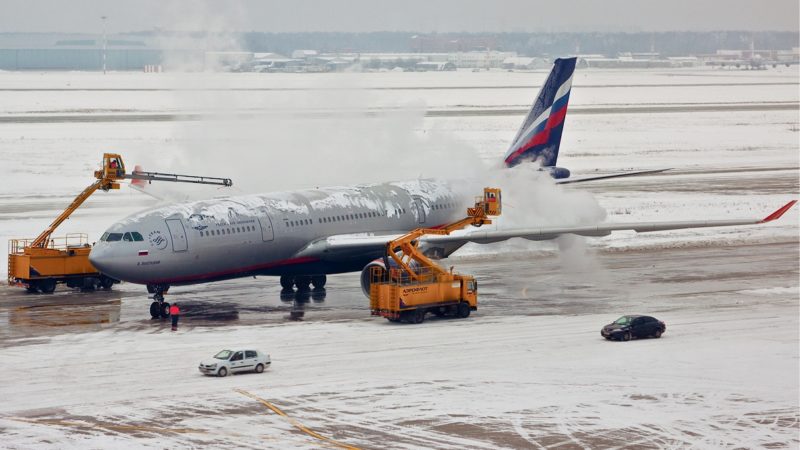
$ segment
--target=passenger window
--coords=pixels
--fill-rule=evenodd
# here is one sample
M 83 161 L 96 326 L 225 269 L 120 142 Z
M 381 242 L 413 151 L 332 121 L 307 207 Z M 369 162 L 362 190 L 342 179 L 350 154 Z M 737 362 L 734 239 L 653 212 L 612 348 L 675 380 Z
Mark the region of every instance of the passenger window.
M 243 355 L 241 351 L 240 352 L 236 352 L 231 358 L 230 361 L 239 361 L 243 359 Z
M 245 358 L 256 358 L 256 356 L 257 356 L 255 351 L 245 351 Z

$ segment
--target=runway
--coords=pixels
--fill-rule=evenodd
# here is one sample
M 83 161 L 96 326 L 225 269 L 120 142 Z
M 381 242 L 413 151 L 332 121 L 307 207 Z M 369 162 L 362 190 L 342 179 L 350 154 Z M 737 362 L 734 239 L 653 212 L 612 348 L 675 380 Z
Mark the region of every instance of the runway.
M 163 122 L 217 120 L 244 120 L 267 116 L 284 117 L 324 118 L 345 115 L 355 117 L 370 117 L 395 112 L 399 110 L 383 109 L 384 110 L 344 111 L 254 111 L 250 113 L 222 114 L 180 113 L 172 114 L 117 112 L 110 114 L 99 112 L 63 114 L 0 116 L 0 124 L 108 123 L 123 122 Z M 654 114 L 704 112 L 786 111 L 794 111 L 800 108 L 800 102 L 772 102 L 768 103 L 693 104 L 673 105 L 628 105 L 597 107 L 578 107 L 570 108 L 570 115 L 597 114 Z M 422 113 L 426 117 L 481 117 L 504 116 L 522 116 L 529 111 L 525 108 L 476 108 L 472 109 L 455 109 L 429 110 Z

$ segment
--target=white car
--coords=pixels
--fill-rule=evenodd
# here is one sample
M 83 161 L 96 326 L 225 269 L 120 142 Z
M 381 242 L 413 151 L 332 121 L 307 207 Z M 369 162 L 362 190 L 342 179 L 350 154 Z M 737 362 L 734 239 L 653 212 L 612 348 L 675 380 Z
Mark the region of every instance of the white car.
M 253 371 L 257 373 L 262 373 L 271 363 L 269 354 L 254 350 L 222 350 L 211 359 L 202 361 L 199 366 L 199 371 L 206 375 L 213 375 L 221 377 L 225 377 L 230 373 Z

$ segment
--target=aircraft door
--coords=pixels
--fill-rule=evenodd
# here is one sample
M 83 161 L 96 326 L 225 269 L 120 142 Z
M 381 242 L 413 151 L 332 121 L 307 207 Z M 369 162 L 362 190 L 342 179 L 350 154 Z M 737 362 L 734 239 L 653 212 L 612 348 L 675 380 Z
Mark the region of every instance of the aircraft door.
M 422 198 L 418 197 L 413 198 L 414 203 L 414 207 L 416 208 L 417 213 L 418 223 L 423 224 L 426 222 L 426 214 L 424 204 Z
M 266 210 L 267 209 L 261 209 L 260 212 L 258 219 L 257 217 L 261 230 L 262 236 L 262 240 L 265 242 L 272 241 L 274 238 L 274 232 L 272 222 L 270 217 Z
M 188 250 L 188 244 L 185 229 L 180 219 L 166 219 L 166 223 L 169 230 L 172 242 L 173 252 L 182 252 Z

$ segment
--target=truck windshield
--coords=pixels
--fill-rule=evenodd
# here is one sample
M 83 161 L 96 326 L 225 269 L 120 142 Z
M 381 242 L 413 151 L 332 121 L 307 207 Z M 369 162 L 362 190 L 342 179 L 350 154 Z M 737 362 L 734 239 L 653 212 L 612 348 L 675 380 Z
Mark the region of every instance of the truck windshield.
M 228 360 L 232 352 L 229 350 L 223 350 L 215 355 L 214 358 L 222 360 Z

